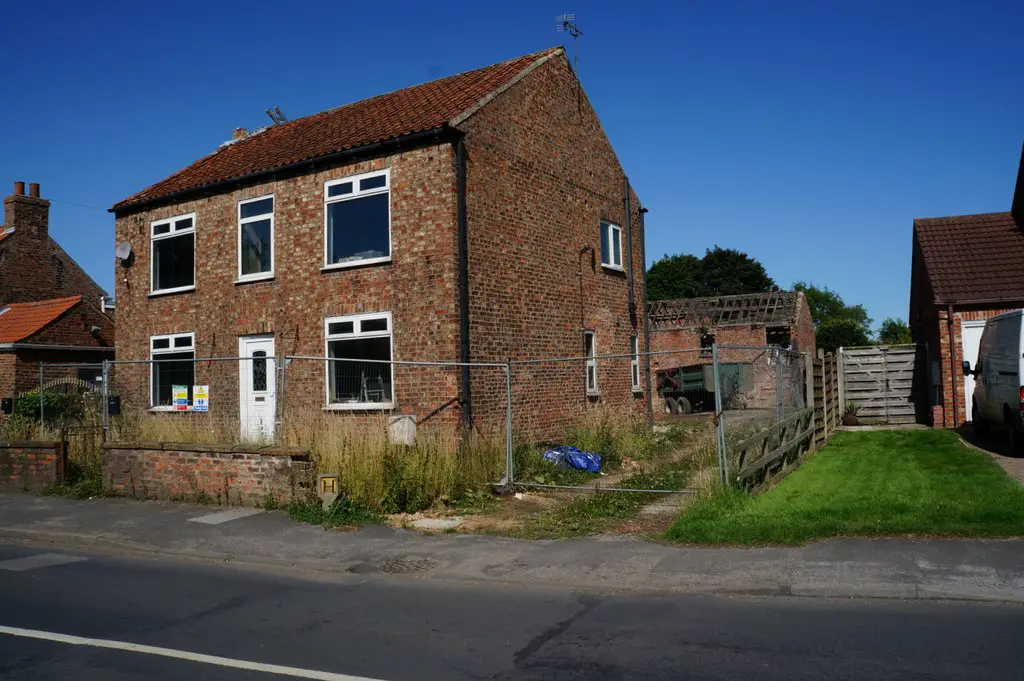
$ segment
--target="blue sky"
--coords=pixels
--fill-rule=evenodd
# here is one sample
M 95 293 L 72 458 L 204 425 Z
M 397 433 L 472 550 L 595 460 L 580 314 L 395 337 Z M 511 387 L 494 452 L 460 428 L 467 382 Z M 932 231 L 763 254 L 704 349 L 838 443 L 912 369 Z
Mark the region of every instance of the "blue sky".
M 648 208 L 648 261 L 667 253 L 700 252 L 716 244 L 748 251 L 783 286 L 802 279 L 838 290 L 849 303 L 865 303 L 872 317 L 907 316 L 912 218 L 1009 209 L 1024 132 L 1024 63 L 1019 34 L 1024 18 L 1024 2 L 851 1 L 561 2 L 470 3 L 212 2 L 35 2 L 5 6 L 0 56 L 5 84 L 0 120 L 0 191 L 9 193 L 12 180 L 39 181 L 51 205 L 51 233 L 105 288 L 113 288 L 113 219 L 102 209 L 217 148 L 235 126 L 255 127 L 268 122 L 263 110 L 275 104 L 292 118 L 415 83 L 500 61 L 568 40 L 554 31 L 554 15 L 573 10 L 584 33 L 579 45 L 580 77 L 640 197 Z

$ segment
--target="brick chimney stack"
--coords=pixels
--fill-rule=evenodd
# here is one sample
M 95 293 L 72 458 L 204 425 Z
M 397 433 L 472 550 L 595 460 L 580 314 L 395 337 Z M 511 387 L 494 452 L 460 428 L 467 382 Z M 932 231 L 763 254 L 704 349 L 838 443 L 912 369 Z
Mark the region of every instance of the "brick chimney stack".
M 243 127 L 237 127 L 232 132 L 232 140 L 237 141 L 248 137 L 248 131 Z
M 15 181 L 13 194 L 4 199 L 5 227 L 9 229 L 13 227 L 19 235 L 19 239 L 32 238 L 45 241 L 48 237 L 48 217 L 50 202 L 40 197 L 40 184 L 30 182 L 28 195 L 25 194 L 25 183 L 21 181 Z
M 1022 147 L 1021 161 L 1019 165 L 1011 211 L 1011 213 L 1017 225 L 1020 229 L 1024 229 L 1024 147 Z

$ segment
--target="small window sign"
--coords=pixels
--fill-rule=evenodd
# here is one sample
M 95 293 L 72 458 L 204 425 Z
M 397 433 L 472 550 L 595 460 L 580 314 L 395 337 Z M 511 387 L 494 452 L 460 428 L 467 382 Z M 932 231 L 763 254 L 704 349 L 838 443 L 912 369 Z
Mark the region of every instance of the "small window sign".
M 189 411 L 188 386 L 178 385 L 174 385 L 172 388 L 173 406 L 175 411 Z
M 195 385 L 193 388 L 193 411 L 198 412 L 208 412 L 209 408 L 209 389 L 208 385 Z

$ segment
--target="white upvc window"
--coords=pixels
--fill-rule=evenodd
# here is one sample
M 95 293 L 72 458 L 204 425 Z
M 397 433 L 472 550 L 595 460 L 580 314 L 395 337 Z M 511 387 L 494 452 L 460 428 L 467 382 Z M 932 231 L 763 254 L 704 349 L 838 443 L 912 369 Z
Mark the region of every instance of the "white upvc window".
M 195 235 L 196 213 L 191 213 L 162 220 L 151 222 L 151 294 L 161 294 L 195 290 Z
M 641 390 L 640 372 L 640 362 L 638 340 L 638 335 L 630 335 L 630 341 L 631 367 L 631 386 L 633 391 L 637 392 Z
M 602 220 L 600 223 L 601 231 L 601 261 L 603 266 L 613 269 L 623 270 L 622 251 L 622 231 L 620 226 L 611 222 Z
M 598 395 L 597 377 L 596 342 L 596 331 L 586 330 L 584 334 L 585 377 L 586 391 L 588 395 Z
M 274 195 L 269 195 L 238 202 L 238 281 L 249 281 L 272 278 L 274 274 Z
M 365 265 L 391 261 L 390 188 L 390 170 L 386 169 L 342 178 L 326 182 L 324 187 L 325 215 L 324 268 L 331 269 Z
M 394 407 L 393 390 L 394 378 L 393 369 L 392 316 L 390 312 L 384 312 L 325 318 L 327 402 L 328 408 L 341 409 L 389 409 Z
M 158 410 L 173 410 L 173 386 L 186 386 L 189 405 L 192 401 L 192 392 L 195 381 L 195 334 L 191 332 L 173 334 L 151 336 L 150 341 L 151 346 L 150 357 L 154 361 L 150 364 L 151 408 Z

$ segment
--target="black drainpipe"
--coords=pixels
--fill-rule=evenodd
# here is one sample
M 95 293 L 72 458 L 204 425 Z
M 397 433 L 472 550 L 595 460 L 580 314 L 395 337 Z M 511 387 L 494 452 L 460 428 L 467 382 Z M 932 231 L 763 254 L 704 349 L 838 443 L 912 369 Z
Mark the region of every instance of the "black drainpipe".
M 630 186 L 628 177 L 624 176 L 624 196 L 623 201 L 624 205 L 625 217 L 626 247 L 629 312 L 631 322 L 635 327 L 636 315 L 636 309 L 634 285 L 633 270 L 633 256 L 631 222 L 631 207 Z
M 456 144 L 457 221 L 458 257 L 458 288 L 460 351 L 461 373 L 461 390 L 462 424 L 471 429 L 473 424 L 471 396 L 470 368 L 467 364 L 470 360 L 470 342 L 468 268 L 468 236 L 466 186 L 467 165 L 464 138 L 460 137 Z
M 473 428 L 473 401 L 470 394 L 469 368 L 467 364 L 469 360 L 469 231 L 466 219 L 466 141 L 464 137 L 460 137 L 455 146 L 455 179 L 457 199 L 456 206 L 456 219 L 459 235 L 459 360 L 462 364 L 462 425 Z
M 647 288 L 647 278 L 645 249 L 645 216 L 649 209 L 641 206 L 639 213 L 641 233 L 644 238 L 641 239 L 642 280 L 643 286 L 645 306 L 642 312 L 642 320 L 644 339 L 644 353 L 650 353 L 649 309 L 646 296 Z M 654 420 L 653 413 L 653 394 L 654 386 L 650 385 L 651 377 L 651 363 L 650 354 L 645 354 L 644 362 L 645 380 L 648 384 L 646 389 L 647 417 L 649 427 L 653 427 Z

